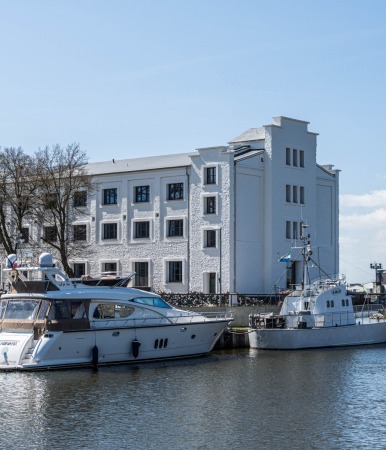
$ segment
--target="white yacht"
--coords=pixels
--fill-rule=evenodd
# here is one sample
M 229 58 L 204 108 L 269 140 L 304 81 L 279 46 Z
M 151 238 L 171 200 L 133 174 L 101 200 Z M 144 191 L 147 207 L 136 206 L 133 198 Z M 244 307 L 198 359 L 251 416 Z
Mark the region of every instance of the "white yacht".
M 9 292 L 0 297 L 0 370 L 31 370 L 61 368 L 79 366 L 91 366 L 197 356 L 210 352 L 223 331 L 233 319 L 229 313 L 200 314 L 174 308 L 165 302 L 159 295 L 127 287 L 128 279 L 109 278 L 93 284 L 89 281 L 74 281 L 53 264 L 52 256 L 48 253 L 42 253 L 37 266 L 16 267 L 16 256 L 11 254 L 7 259 L 5 273 L 10 287 Z
M 342 280 L 325 279 L 311 283 L 307 283 L 308 263 L 316 264 L 311 258 L 312 253 L 310 244 L 302 234 L 303 245 L 302 249 L 304 273 L 302 284 L 287 296 L 284 300 L 279 314 L 251 314 L 249 318 L 249 343 L 251 348 L 268 349 L 297 349 L 362 345 L 382 343 L 386 342 L 386 313 L 382 305 L 369 303 L 353 307 L 352 297 L 347 294 L 346 285 Z

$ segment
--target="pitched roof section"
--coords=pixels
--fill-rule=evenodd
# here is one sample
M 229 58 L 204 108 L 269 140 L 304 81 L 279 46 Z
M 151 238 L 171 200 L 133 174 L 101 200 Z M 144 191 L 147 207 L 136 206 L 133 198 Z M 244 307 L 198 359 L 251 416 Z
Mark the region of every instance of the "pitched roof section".
M 264 128 L 250 128 L 244 132 L 227 143 L 232 144 L 243 142 L 251 141 L 260 140 L 265 138 L 265 133 Z
M 137 158 L 120 160 L 112 160 L 87 164 L 86 169 L 90 175 L 96 175 L 107 174 L 142 171 L 190 166 L 191 162 L 191 156 L 195 155 L 196 152 L 191 152 L 187 153 L 184 153 Z

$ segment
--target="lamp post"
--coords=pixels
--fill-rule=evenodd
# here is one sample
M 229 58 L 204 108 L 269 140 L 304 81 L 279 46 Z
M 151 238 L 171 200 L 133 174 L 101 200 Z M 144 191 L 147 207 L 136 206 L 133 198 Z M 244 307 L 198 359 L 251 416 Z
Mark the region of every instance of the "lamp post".
M 375 270 L 375 286 L 379 285 L 381 284 L 378 276 L 378 273 L 381 269 L 382 271 L 382 265 L 383 264 L 374 262 L 375 263 L 370 263 L 370 268 Z

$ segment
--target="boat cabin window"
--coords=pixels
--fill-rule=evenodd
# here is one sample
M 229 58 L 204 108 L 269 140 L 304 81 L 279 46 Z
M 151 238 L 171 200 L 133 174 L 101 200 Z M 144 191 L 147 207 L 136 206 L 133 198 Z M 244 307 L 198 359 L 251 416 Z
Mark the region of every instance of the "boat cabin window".
M 5 314 L 4 319 L 12 319 L 33 320 L 36 318 L 40 302 L 41 301 L 27 299 L 23 300 L 19 299 L 17 300 L 9 300 L 8 303 Z
M 112 304 L 98 304 L 94 311 L 93 316 L 94 319 L 112 319 L 119 318 L 117 319 L 125 318 L 129 316 L 134 313 L 135 309 L 134 307 L 128 305 Z
M 52 302 L 48 318 L 52 320 L 53 319 L 68 319 L 71 317 L 70 316 L 67 303 L 63 300 L 54 300 L 56 301 Z
M 71 318 L 78 319 L 87 317 L 86 316 L 86 312 L 84 304 L 81 300 L 77 300 L 79 301 L 72 301 L 71 304 Z
M 134 302 L 147 305 L 152 306 L 163 308 L 171 308 L 171 306 L 166 303 L 162 298 L 158 297 L 140 297 L 132 299 Z
M 41 305 L 38 316 L 38 319 L 42 320 L 45 319 L 48 309 L 50 305 L 50 303 L 48 300 L 44 300 L 44 298 L 41 302 Z

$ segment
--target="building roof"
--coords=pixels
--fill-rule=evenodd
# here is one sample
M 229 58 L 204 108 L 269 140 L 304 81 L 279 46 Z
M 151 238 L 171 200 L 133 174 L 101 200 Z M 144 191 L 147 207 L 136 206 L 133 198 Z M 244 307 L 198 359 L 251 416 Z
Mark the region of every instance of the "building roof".
M 264 128 L 250 128 L 244 132 L 227 143 L 231 144 L 235 144 L 235 143 L 251 141 L 260 140 L 265 138 L 265 133 Z
M 118 160 L 114 159 L 107 161 L 91 163 L 87 164 L 86 169 L 90 175 L 109 174 L 127 172 L 133 172 L 150 170 L 183 167 L 190 166 L 191 162 L 191 157 L 197 152 L 190 152 L 188 153 L 184 153 L 137 158 Z

